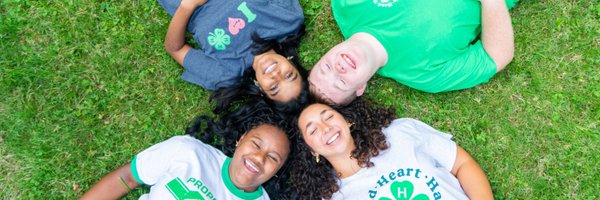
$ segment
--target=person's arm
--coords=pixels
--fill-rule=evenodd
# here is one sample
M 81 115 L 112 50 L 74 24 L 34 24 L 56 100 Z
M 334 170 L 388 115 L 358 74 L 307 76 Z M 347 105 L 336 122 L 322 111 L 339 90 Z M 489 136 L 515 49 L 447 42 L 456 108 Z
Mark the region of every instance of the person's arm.
M 80 199 L 84 200 L 87 199 L 117 199 L 123 196 L 128 193 L 130 189 L 136 188 L 140 186 L 141 184 L 137 182 L 133 176 L 130 167 L 129 163 L 125 165 L 110 173 L 104 177 L 83 195 Z
M 451 173 L 456 176 L 469 199 L 493 199 L 493 195 L 491 187 L 489 183 L 485 174 L 479 165 L 464 149 L 457 145 L 457 151 L 456 160 L 453 166 Z
M 185 43 L 185 34 L 188 22 L 193 12 L 197 7 L 202 5 L 208 1 L 206 0 L 183 0 L 180 5 L 177 9 L 169 25 L 165 39 L 165 48 L 168 53 L 181 65 L 183 65 L 183 61 L 186 54 L 191 48 L 191 46 Z
M 513 30 L 509 13 L 506 5 L 505 0 L 481 0 L 481 7 L 482 31 L 481 38 L 484 49 L 495 62 L 497 68 L 496 72 L 498 72 L 505 68 L 512 60 L 514 56 L 514 39 Z

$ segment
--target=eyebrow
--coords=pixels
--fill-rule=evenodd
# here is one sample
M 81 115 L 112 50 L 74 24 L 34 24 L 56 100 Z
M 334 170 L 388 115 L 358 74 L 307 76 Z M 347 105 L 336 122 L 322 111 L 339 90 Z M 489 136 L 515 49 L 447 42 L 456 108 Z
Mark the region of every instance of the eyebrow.
M 260 137 L 256 136 L 252 136 L 252 138 L 255 138 L 261 141 L 262 143 L 263 141 Z
M 322 111 L 321 110 L 320 115 L 322 115 L 329 110 L 326 109 Z
M 312 125 L 313 122 L 312 121 L 310 122 L 305 126 L 305 130 L 309 128 L 308 127 Z

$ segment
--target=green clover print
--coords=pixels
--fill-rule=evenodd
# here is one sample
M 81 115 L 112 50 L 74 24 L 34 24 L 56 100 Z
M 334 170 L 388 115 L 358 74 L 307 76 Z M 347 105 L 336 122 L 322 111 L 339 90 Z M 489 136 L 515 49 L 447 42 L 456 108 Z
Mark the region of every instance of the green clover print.
M 429 197 L 424 194 L 419 194 L 417 195 L 413 198 L 411 198 L 414 191 L 414 186 L 410 181 L 404 180 L 406 181 L 400 182 L 396 181 L 390 185 L 390 190 L 395 200 L 429 200 Z M 382 197 L 378 199 L 381 200 L 393 200 L 393 199 L 386 197 Z
M 208 41 L 211 46 L 214 46 L 215 49 L 220 50 L 224 50 L 228 44 L 229 45 L 231 43 L 230 36 L 226 34 L 224 30 L 219 28 L 218 28 L 214 30 L 214 34 L 213 32 L 210 32 L 208 37 Z

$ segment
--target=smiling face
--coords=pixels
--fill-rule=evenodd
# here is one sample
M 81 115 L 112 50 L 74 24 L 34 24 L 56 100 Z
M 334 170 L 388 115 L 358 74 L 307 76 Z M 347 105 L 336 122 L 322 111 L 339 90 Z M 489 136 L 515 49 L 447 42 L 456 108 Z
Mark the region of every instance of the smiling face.
M 256 56 L 252 66 L 255 72 L 256 78 L 262 91 L 271 99 L 279 102 L 286 103 L 298 97 L 300 94 L 302 86 L 302 78 L 297 69 L 287 59 L 271 50 Z
M 303 110 L 299 117 L 298 124 L 304 140 L 314 153 L 321 155 L 329 159 L 336 156 L 349 156 L 351 151 L 355 149 L 354 141 L 350 133 L 349 126 L 342 115 L 330 107 L 323 104 L 313 104 Z
M 313 67 L 308 78 L 312 92 L 328 103 L 339 104 L 343 104 L 357 96 L 361 96 L 365 90 L 367 82 L 373 75 L 379 66 L 375 66 L 374 61 L 368 52 L 364 51 L 369 48 L 367 44 L 350 40 L 346 40 L 329 50 Z
M 236 187 L 247 192 L 255 191 L 257 187 L 265 182 L 275 175 L 285 162 L 288 156 L 290 149 L 289 139 L 285 133 L 281 129 L 269 124 L 262 124 L 249 131 L 241 137 L 233 156 L 229 169 L 231 179 Z

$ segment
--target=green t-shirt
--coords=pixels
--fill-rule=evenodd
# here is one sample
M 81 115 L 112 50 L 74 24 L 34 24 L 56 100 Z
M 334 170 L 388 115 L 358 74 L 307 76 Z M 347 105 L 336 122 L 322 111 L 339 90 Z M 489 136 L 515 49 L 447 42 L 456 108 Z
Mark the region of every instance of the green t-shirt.
M 388 54 L 388 63 L 376 72 L 385 77 L 391 78 L 403 84 L 416 89 L 432 93 L 469 88 L 481 83 L 487 82 L 495 73 L 496 69 L 495 63 L 483 48 L 481 41 L 477 38 L 481 31 L 481 8 L 479 0 L 332 0 L 332 10 L 336 21 L 342 33 L 346 39 L 358 32 L 365 32 L 374 36 L 384 47 Z M 513 7 L 517 0 L 506 0 L 509 7 Z

